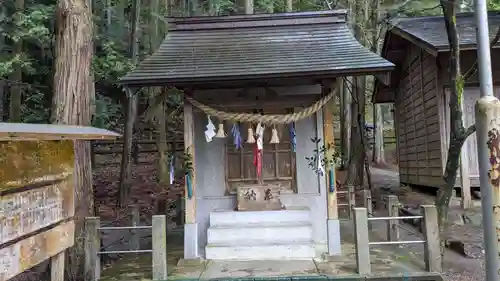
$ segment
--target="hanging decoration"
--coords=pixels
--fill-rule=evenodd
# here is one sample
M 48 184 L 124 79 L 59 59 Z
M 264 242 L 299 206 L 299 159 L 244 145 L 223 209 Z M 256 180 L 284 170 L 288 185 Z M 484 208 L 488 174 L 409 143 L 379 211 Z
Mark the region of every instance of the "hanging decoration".
M 169 176 L 169 181 L 171 185 L 174 183 L 175 179 L 175 157 L 173 154 L 170 158 Z
M 187 195 L 188 199 L 191 199 L 193 195 L 193 191 L 191 175 L 191 171 L 188 171 L 186 174 L 186 179 L 187 191 Z
M 295 127 L 295 123 L 291 123 L 289 126 L 289 130 L 290 138 L 292 146 L 292 152 L 296 152 L 296 136 Z
M 278 133 L 275 125 L 272 130 L 272 134 L 270 142 L 270 144 L 279 144 L 280 142 L 278 135 Z
M 225 138 L 227 136 L 224 131 L 224 125 L 222 121 L 221 121 L 218 126 L 218 130 L 216 135 L 214 136 L 217 138 Z
M 256 168 L 256 174 L 258 179 L 262 178 L 261 177 L 262 169 L 262 157 L 263 141 L 264 127 L 260 122 L 257 126 L 256 130 L 256 134 L 257 138 L 255 147 L 254 152 L 254 164 Z
M 211 120 L 210 116 L 207 115 L 208 120 L 208 124 L 207 124 L 205 132 L 206 142 L 210 142 L 212 141 L 214 136 L 216 135 L 215 131 L 215 127 Z
M 256 142 L 254 135 L 254 132 L 252 126 L 250 125 L 248 129 L 247 137 L 247 141 L 245 142 L 252 144 Z
M 330 169 L 329 172 L 329 192 L 331 193 L 335 192 L 335 180 L 334 169 Z
M 232 128 L 231 131 L 231 132 L 233 136 L 234 145 L 236 146 L 236 149 L 241 149 L 242 147 L 242 139 L 240 131 L 240 127 L 238 123 L 235 123 Z
M 323 175 L 324 177 L 325 171 L 322 165 L 322 157 L 321 153 L 318 153 L 317 158 L 317 167 L 316 167 L 318 175 L 322 177 Z

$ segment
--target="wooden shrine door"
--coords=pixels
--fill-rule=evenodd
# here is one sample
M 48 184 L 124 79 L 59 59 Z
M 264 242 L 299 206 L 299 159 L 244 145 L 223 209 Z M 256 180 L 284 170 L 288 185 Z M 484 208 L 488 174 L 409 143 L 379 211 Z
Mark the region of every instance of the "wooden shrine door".
M 296 156 L 292 148 L 289 125 L 280 124 L 275 126 L 277 130 L 280 142 L 277 144 L 270 144 L 273 126 L 266 126 L 264 133 L 264 144 L 262 160 L 262 175 L 264 183 L 275 184 L 281 184 L 281 193 L 289 193 L 296 192 Z M 248 132 L 249 124 L 240 123 L 240 130 L 243 141 L 243 149 L 237 149 L 233 143 L 233 138 L 230 132 L 233 124 L 226 124 L 228 137 L 226 143 L 226 185 L 228 194 L 235 194 L 238 186 L 243 185 L 254 184 L 258 182 L 256 174 L 256 168 L 254 164 L 254 150 L 255 144 L 246 143 Z M 284 114 L 288 111 L 282 110 L 266 110 L 265 113 L 270 114 Z M 255 133 L 256 124 L 251 124 Z

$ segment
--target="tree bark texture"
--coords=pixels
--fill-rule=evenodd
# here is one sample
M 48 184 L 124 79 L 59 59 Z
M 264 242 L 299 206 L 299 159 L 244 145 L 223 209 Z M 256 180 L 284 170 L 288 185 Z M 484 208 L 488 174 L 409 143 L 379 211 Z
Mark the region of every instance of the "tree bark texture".
M 93 31 L 90 7 L 85 0 L 59 0 L 56 9 L 57 24 L 56 29 L 54 91 L 52 106 L 52 123 L 90 126 L 91 122 L 91 106 L 94 99 L 95 91 L 93 79 L 91 72 L 91 61 L 93 53 Z M 75 141 L 75 193 L 76 211 L 75 215 L 76 225 L 76 232 L 75 246 L 69 250 L 67 272 L 67 279 L 76 280 L 83 276 L 83 269 L 84 251 L 82 234 L 84 217 L 92 216 L 94 212 L 90 147 L 90 141 Z

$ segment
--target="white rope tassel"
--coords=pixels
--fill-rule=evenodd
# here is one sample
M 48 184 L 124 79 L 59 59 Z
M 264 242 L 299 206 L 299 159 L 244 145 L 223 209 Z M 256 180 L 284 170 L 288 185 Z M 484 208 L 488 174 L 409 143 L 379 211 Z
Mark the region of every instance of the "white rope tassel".
M 218 138 L 225 138 L 226 136 L 225 132 L 224 131 L 224 124 L 221 122 L 220 124 L 219 122 L 218 129 L 217 133 L 215 137 Z
M 256 142 L 254 135 L 254 132 L 252 127 L 251 125 L 248 129 L 247 141 L 246 142 L 250 144 L 252 144 Z
M 271 141 L 270 139 L 270 144 L 279 144 L 280 142 L 278 135 L 278 133 L 276 127 L 273 127 L 272 132 Z
M 258 150 L 262 150 L 263 148 L 263 142 L 264 126 L 263 127 L 261 123 L 258 123 L 256 130 L 257 140 L 257 148 Z
M 215 127 L 211 120 L 210 116 L 207 116 L 208 120 L 208 124 L 207 124 L 205 132 L 206 142 L 211 142 L 213 138 L 216 134 L 215 131 Z

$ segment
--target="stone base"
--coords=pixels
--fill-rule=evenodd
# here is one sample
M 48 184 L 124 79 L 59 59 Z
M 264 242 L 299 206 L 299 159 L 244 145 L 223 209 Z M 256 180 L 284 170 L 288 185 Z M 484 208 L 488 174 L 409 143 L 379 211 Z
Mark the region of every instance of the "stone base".
M 327 228 L 328 250 L 328 254 L 331 256 L 340 256 L 341 254 L 341 246 L 340 227 L 339 220 L 337 219 L 331 219 L 327 220 Z
M 254 211 L 277 210 L 282 210 L 282 204 L 280 200 L 280 185 L 264 184 L 262 185 L 258 184 L 253 185 L 249 185 L 239 186 L 237 189 L 237 211 Z
M 184 227 L 184 259 L 189 260 L 198 259 L 199 257 L 198 236 L 198 232 L 197 223 L 193 223 L 189 224 L 185 224 Z

